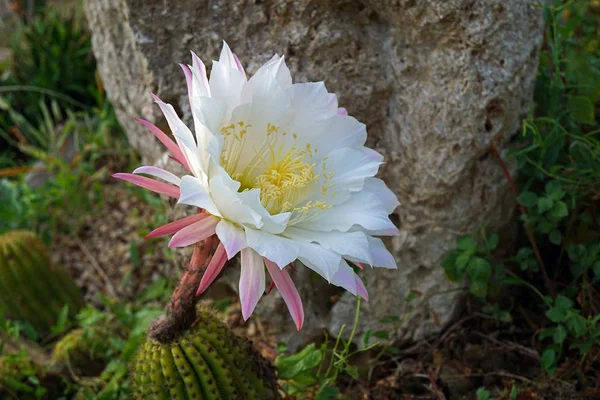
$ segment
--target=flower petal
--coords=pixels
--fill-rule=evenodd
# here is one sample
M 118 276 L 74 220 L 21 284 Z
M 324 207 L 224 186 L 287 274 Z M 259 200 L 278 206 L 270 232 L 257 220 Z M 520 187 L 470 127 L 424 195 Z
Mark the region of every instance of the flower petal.
M 356 296 L 358 292 L 356 283 L 354 270 L 349 266 L 345 260 L 341 260 L 338 268 L 336 272 L 331 279 L 331 283 L 337 286 L 339 286 L 345 289 L 351 293 Z
M 266 258 L 272 260 L 278 265 L 283 268 L 298 258 L 300 249 L 300 245 L 294 241 L 280 236 L 274 235 L 258 230 L 245 227 L 247 243 L 249 247 L 253 249 Z
M 371 193 L 375 194 L 388 214 L 391 214 L 400 204 L 397 197 L 386 185 L 381 179 L 375 178 L 366 178 L 364 184 L 364 190 Z
M 341 259 L 340 255 L 330 250 L 328 250 L 319 245 L 310 243 L 311 244 L 301 244 L 299 259 L 301 262 L 314 271 L 318 273 L 329 282 L 330 282 L 339 267 Z
M 194 81 L 193 79 L 192 92 L 192 96 L 204 96 L 209 97 L 211 96 L 210 89 L 206 72 L 206 68 L 204 64 L 198 56 L 192 51 L 192 70 Z
M 328 184 L 333 185 L 336 191 L 346 190 L 352 192 L 363 190 L 365 179 L 373 177 L 378 171 L 381 162 L 370 158 L 358 150 L 350 148 L 338 148 L 329 153 L 326 160 L 322 162 L 326 167 L 326 171 L 334 175 L 329 179 Z M 318 166 L 316 170 L 322 170 Z
M 246 74 L 242 64 L 239 59 L 235 53 L 232 53 L 233 56 L 238 70 L 246 77 Z
M 351 232 L 342 232 L 336 231 L 322 232 L 297 228 L 298 227 L 288 227 L 284 233 L 285 236 L 304 243 L 309 243 L 314 242 L 318 243 L 326 249 L 329 249 L 342 256 L 350 256 L 356 259 L 360 259 L 364 262 L 371 263 L 371 254 L 367 235 L 363 232 L 359 231 Z M 301 251 L 301 255 L 306 252 Z
M 215 234 L 215 227 L 221 219 L 211 216 L 209 216 L 201 220 L 193 223 L 175 233 L 171 239 L 168 245 L 169 248 L 176 247 L 184 247 L 201 241 Z
M 146 235 L 145 238 L 159 237 L 175 233 L 191 224 L 199 221 L 209 216 L 208 214 L 203 213 L 199 213 L 166 224 L 160 227 L 155 229 Z
M 369 245 L 371 253 L 372 265 L 374 267 L 380 267 L 390 269 L 397 269 L 397 264 L 395 259 L 393 255 L 388 251 L 383 242 L 380 238 L 372 237 L 367 234 L 367 240 L 369 241 Z
M 267 259 L 264 259 L 266 266 L 276 286 L 281 294 L 299 331 L 302 327 L 304 319 L 304 314 L 302 302 L 298 292 L 287 271 L 279 268 L 275 263 Z
M 204 168 L 200 163 L 199 152 L 203 150 L 198 148 L 196 142 L 192 133 L 179 117 L 175 111 L 172 105 L 165 103 L 152 93 L 152 95 L 155 101 L 161 109 L 184 157 L 193 174 L 198 177 L 202 177 L 206 175 Z
M 296 225 L 301 228 L 318 231 L 328 231 L 332 230 L 347 231 L 355 225 L 359 225 L 368 231 L 378 231 L 378 234 L 395 234 L 399 231 L 390 220 L 387 212 L 380 201 L 375 194 L 363 191 L 354 193 L 343 203 L 324 211 L 316 218 L 302 220 Z
M 337 110 L 337 115 L 348 115 L 348 113 L 347 109 L 343 107 L 339 107 Z
M 210 193 L 221 215 L 228 220 L 240 224 L 251 224 L 258 228 L 262 227 L 261 216 L 248 206 L 240 199 L 238 191 L 240 183 L 231 179 L 226 173 L 222 173 L 210 179 Z
M 181 150 L 176 143 L 167 136 L 164 132 L 154 125 L 146 120 L 135 118 L 136 121 L 143 125 L 151 131 L 168 150 L 170 150 L 178 161 L 187 169 L 190 170 L 189 166 Z
M 211 214 L 220 217 L 221 215 L 218 210 L 211 197 L 210 194 L 202 183 L 198 178 L 187 175 L 181 179 L 181 195 L 177 204 L 184 204 L 198 207 L 204 209 Z
M 167 183 L 156 181 L 149 178 L 127 173 L 116 173 L 112 175 L 115 178 L 127 181 L 132 183 L 140 187 L 162 194 L 175 198 L 179 198 L 180 194 L 180 188 Z
M 134 174 L 146 174 L 154 176 L 164 180 L 177 186 L 180 186 L 181 181 L 180 178 L 170 172 L 160 168 L 152 166 L 143 166 L 139 167 L 132 172 Z
M 362 297 L 364 299 L 368 301 L 369 300 L 368 293 L 368 292 L 364 284 L 360 278 L 355 273 L 355 277 L 354 275 L 358 295 Z
M 196 294 L 197 296 L 201 294 L 209 287 L 219 274 L 227 262 L 227 256 L 224 247 L 221 242 L 216 250 L 203 275 Z
M 246 248 L 241 251 L 241 272 L 239 284 L 239 292 L 242 309 L 242 315 L 245 321 L 249 318 L 256 306 L 259 300 L 265 291 L 265 270 L 263 258 L 251 248 Z
M 216 233 L 224 247 L 227 253 L 228 259 L 232 258 L 241 250 L 247 246 L 246 241 L 246 236 L 244 231 L 233 224 L 230 223 L 222 219 L 216 227 Z

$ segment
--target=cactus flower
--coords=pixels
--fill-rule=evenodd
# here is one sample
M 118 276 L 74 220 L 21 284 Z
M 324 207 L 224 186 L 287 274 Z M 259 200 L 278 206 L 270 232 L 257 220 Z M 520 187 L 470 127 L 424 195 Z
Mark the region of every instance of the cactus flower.
M 198 293 L 202 293 L 217 276 L 229 259 L 241 252 L 241 273 L 239 291 L 244 319 L 249 318 L 265 289 L 265 268 L 286 303 L 298 330 L 303 324 L 302 302 L 289 273 L 288 265 L 297 260 L 331 283 L 367 300 L 366 287 L 348 263 L 396 269 L 395 261 L 378 236 L 395 235 L 398 231 L 388 216 L 400 203 L 382 180 L 374 177 L 383 161 L 382 155 L 364 146 L 367 136 L 365 126 L 339 107 L 336 96 L 327 91 L 323 82 L 294 84 L 283 57 L 275 55 L 249 79 L 236 56 L 224 42 L 219 61 L 214 61 L 209 80 L 203 62 L 192 52 L 192 65 L 181 65 L 186 78 L 194 126 L 193 132 L 181 120 L 172 106 L 153 96 L 165 116 L 175 141 L 149 122 L 140 120 L 172 153 L 172 159 L 183 165 L 188 172 L 180 177 L 163 169 L 151 166 L 140 167 L 131 174 L 119 173 L 114 176 L 161 194 L 179 199 L 177 203 L 198 207 L 198 213 L 170 223 L 151 232 L 148 238 L 173 234 L 169 247 L 180 247 L 194 244 L 216 234 L 221 242 L 202 278 Z

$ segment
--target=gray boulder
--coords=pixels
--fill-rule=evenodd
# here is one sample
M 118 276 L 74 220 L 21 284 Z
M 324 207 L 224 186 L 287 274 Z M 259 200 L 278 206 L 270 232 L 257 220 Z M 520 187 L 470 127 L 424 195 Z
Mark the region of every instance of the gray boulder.
M 460 311 L 462 293 L 446 280 L 439 262 L 459 235 L 483 228 L 496 230 L 507 227 L 512 219 L 515 202 L 489 145 L 492 140 L 503 154 L 517 133 L 530 105 L 543 29 L 541 10 L 528 0 L 184 0 L 168 2 L 156 0 L 86 0 L 86 11 L 93 34 L 93 45 L 105 87 L 133 146 L 152 164 L 161 159 L 163 148 L 132 118 L 141 117 L 167 127 L 148 93 L 155 92 L 189 119 L 184 78 L 176 62 L 189 62 L 192 49 L 205 61 L 218 57 L 222 39 L 226 40 L 251 74 L 275 53 L 285 54 L 295 82 L 324 80 L 329 90 L 337 94 L 341 105 L 368 126 L 369 145 L 385 155 L 386 162 L 379 174 L 397 194 L 402 204 L 393 216 L 402 234 L 386 242 L 398 259 L 399 271 L 369 270 L 365 272 L 371 299 L 364 307 L 357 333 L 381 328 L 379 321 L 387 315 L 401 316 L 411 308 L 404 300 L 411 289 L 421 292 L 419 306 L 392 335 L 394 339 L 415 340 L 444 328 Z M 336 333 L 342 324 L 351 324 L 357 301 L 349 294 L 340 295 L 322 281 L 314 281 L 306 270 L 293 275 L 306 305 L 306 323 L 301 333 L 297 333 L 277 293 L 263 298 L 257 311 L 279 337 L 293 347 L 327 328 Z

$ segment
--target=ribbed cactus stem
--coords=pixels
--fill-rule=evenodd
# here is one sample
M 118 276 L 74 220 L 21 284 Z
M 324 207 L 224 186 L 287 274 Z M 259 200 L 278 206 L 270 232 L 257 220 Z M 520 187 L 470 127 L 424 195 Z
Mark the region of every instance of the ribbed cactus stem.
M 196 293 L 203 275 L 219 243 L 218 239 L 213 235 L 195 246 L 189 266 L 183 274 L 181 279 L 171 298 L 170 302 L 166 309 L 165 314 L 153 322 L 148 329 L 148 336 L 162 343 L 168 343 L 180 337 L 182 333 L 191 327 L 196 318 L 196 304 L 198 300 Z

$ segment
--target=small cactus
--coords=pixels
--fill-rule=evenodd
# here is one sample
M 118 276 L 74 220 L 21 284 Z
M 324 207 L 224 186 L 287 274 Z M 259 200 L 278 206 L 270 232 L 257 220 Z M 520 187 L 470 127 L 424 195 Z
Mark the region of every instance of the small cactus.
M 86 374 L 93 374 L 95 370 L 102 367 L 107 358 L 110 348 L 109 340 L 113 332 L 105 327 L 92 327 L 85 329 L 79 328 L 70 332 L 57 342 L 52 353 L 52 366 L 66 366 L 78 372 Z
M 0 235 L 0 308 L 5 312 L 7 317 L 28 322 L 41 333 L 47 333 L 57 322 L 64 306 L 68 305 L 71 314 L 75 314 L 83 304 L 83 297 L 66 270 L 51 264 L 44 244 L 35 234 L 27 231 L 12 231 Z
M 244 399 L 251 400 L 278 399 L 278 395 L 275 375 L 263 359 L 253 349 L 250 343 L 236 336 L 231 330 L 208 311 L 200 311 L 198 319 L 195 324 L 179 338 L 166 344 L 150 339 L 144 344 L 138 356 L 135 372 L 136 395 L 138 399 L 158 399 L 230 400 Z

